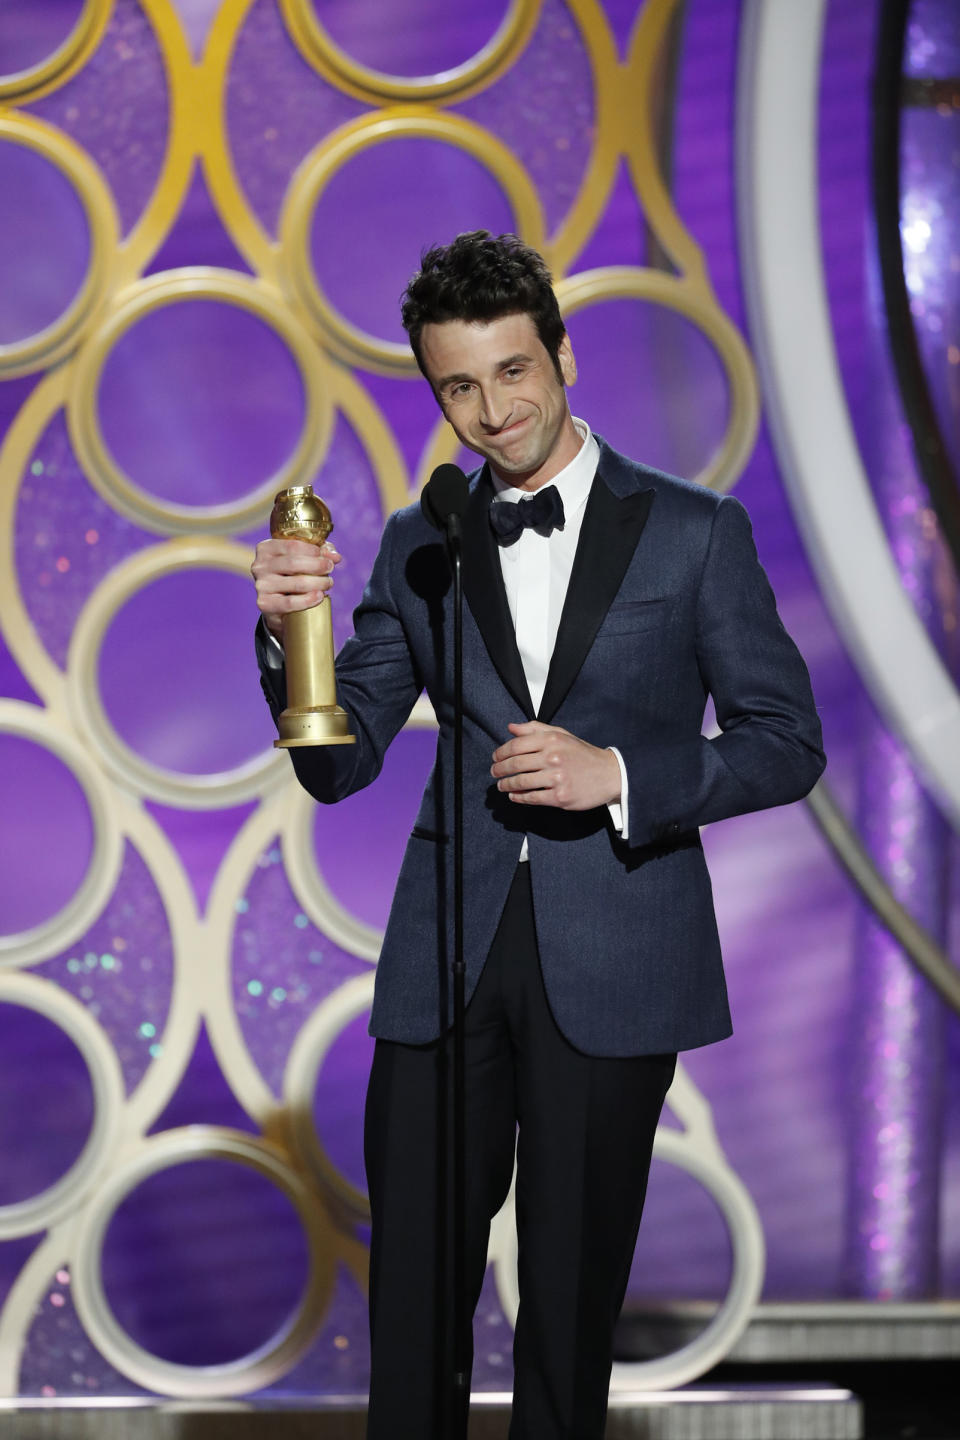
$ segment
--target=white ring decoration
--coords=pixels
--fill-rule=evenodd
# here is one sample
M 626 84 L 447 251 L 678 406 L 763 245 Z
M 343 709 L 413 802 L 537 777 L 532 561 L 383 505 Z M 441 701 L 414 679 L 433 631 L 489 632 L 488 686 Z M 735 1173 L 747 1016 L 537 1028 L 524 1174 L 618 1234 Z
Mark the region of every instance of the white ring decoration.
M 27 973 L 0 974 L 0 1002 L 22 1006 L 48 1018 L 72 1040 L 82 1055 L 90 1075 L 93 1097 L 93 1120 L 90 1132 L 77 1160 L 57 1182 L 30 1199 L 0 1207 L 0 1240 L 31 1234 L 50 1227 L 78 1206 L 109 1163 L 119 1141 L 125 1096 L 123 1080 L 117 1056 L 105 1032 L 79 1001 L 54 983 Z
M 300 1030 L 288 1057 L 283 1084 L 284 1105 L 290 1116 L 292 1139 L 299 1156 L 331 1196 L 348 1210 L 353 1218 L 366 1222 L 370 1217 L 368 1197 L 343 1176 L 326 1154 L 318 1137 L 313 1117 L 313 1102 L 319 1072 L 332 1046 L 345 1028 L 371 1005 L 375 979 L 373 972 L 353 978 L 341 985 L 316 1008 Z
M 737 134 L 741 240 L 745 289 L 774 441 L 795 514 L 832 615 L 870 691 L 891 728 L 905 741 L 956 828 L 960 828 L 960 695 L 901 584 L 876 508 L 853 430 L 840 375 L 823 272 L 817 189 L 817 108 L 821 35 L 826 11 L 825 0 L 750 0 L 744 14 L 739 62 Z M 851 538 L 856 537 L 855 563 L 851 563 Z
M 48 750 L 67 766 L 83 790 L 90 812 L 93 829 L 93 843 L 86 871 L 77 891 L 57 913 L 25 931 L 0 935 L 0 966 L 30 964 L 65 950 L 90 927 L 102 910 L 117 883 L 123 857 L 123 840 L 116 814 L 102 776 L 84 749 L 52 719 L 50 713 L 36 706 L 14 700 L 0 699 L 0 733 L 22 737 Z
M 316 1196 L 310 1193 L 276 1147 L 265 1141 L 221 1127 L 198 1125 L 168 1131 L 146 1140 L 113 1171 L 88 1204 L 80 1220 L 70 1261 L 73 1296 L 79 1317 L 93 1344 L 120 1372 L 149 1390 L 184 1398 L 233 1396 L 266 1387 L 287 1372 L 310 1346 L 321 1321 L 333 1286 L 335 1257 L 328 1238 L 326 1218 Z M 118 1323 L 106 1298 L 101 1269 L 105 1233 L 119 1205 L 137 1186 L 160 1171 L 197 1159 L 227 1159 L 250 1167 L 283 1190 L 296 1207 L 310 1246 L 310 1266 L 307 1286 L 299 1306 L 277 1335 L 248 1355 L 229 1363 L 195 1367 L 162 1360 L 137 1344 Z

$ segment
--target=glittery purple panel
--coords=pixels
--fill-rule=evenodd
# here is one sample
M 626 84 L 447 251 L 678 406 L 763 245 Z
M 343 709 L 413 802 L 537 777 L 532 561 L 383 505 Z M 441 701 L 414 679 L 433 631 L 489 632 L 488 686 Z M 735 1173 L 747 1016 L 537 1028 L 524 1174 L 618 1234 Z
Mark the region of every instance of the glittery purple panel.
M 250 683 L 251 643 L 248 621 L 253 590 L 249 577 L 214 570 L 190 569 L 162 577 L 137 591 L 116 613 L 105 634 L 98 664 L 99 692 L 107 717 L 127 746 L 148 762 L 191 775 L 217 773 L 252 759 L 272 745 L 274 731 L 257 685 Z
M 158 537 L 140 530 L 105 503 L 85 479 L 70 444 L 64 413 L 57 411 L 37 443 L 20 488 L 14 522 L 14 548 L 19 586 L 28 612 L 49 655 L 60 667 L 64 665 L 76 618 L 93 589 L 118 563 L 147 544 L 157 543 Z
M 68 767 L 49 750 L 21 737 L 0 733 L 0 794 L 4 795 L 0 815 L 0 934 L 24 931 L 56 914 L 69 901 L 81 883 L 89 865 L 93 834 L 89 807 L 81 787 Z M 57 835 L 57 847 L 50 847 L 50 835 Z
M 912 0 L 909 10 L 905 64 L 906 73 L 920 77 L 952 79 L 960 73 L 960 32 L 954 0 Z
M 514 65 L 491 86 L 453 109 L 492 132 L 512 151 L 527 169 L 535 185 L 545 216 L 549 235 L 556 232 L 578 194 L 590 155 L 595 107 L 588 56 L 574 18 L 561 0 L 545 0 L 535 33 Z
M 579 378 L 570 402 L 611 445 L 629 455 L 643 455 L 644 462 L 688 478 L 696 473 L 717 449 L 725 428 L 728 406 L 726 377 L 716 352 L 698 327 L 671 310 L 644 302 L 618 299 L 597 303 L 569 317 L 568 330 L 579 361 Z
M 116 0 L 113 13 L 97 51 L 80 71 L 62 87 L 25 108 L 58 127 L 87 149 L 102 171 L 117 204 L 123 233 L 129 233 L 145 206 L 159 178 L 167 139 L 168 97 L 162 58 L 151 25 L 136 0 Z
M 63 1268 L 55 1272 L 41 1297 L 27 1333 L 20 1369 L 19 1394 L 53 1399 L 59 1396 L 142 1396 L 149 1393 L 116 1371 L 92 1344 L 80 1322 L 72 1298 L 69 1269 Z
M 107 1299 L 119 1323 L 136 1342 L 165 1361 L 189 1365 L 226 1364 L 250 1354 L 277 1334 L 302 1299 L 310 1268 L 307 1241 L 292 1202 L 274 1182 L 242 1165 L 221 1160 L 192 1160 L 154 1174 L 123 1200 L 111 1220 L 104 1240 L 103 1275 Z
M 331 1302 L 316 1340 L 303 1358 L 291 1371 L 272 1386 L 255 1394 L 275 1400 L 310 1395 L 366 1396 L 369 1386 L 369 1338 L 366 1297 L 351 1272 L 339 1263 Z
M 400 138 L 384 141 L 357 154 L 333 176 L 318 201 L 312 226 L 311 247 L 316 275 L 334 307 L 362 330 L 393 342 L 405 342 L 398 301 L 425 245 L 446 242 L 459 233 L 486 227 L 494 234 L 517 229 L 517 223 L 501 185 L 482 163 L 454 145 L 421 138 Z
M 955 479 L 960 473 L 960 112 L 944 104 L 938 108 L 904 107 L 901 118 L 901 236 L 913 321 L 921 359 L 938 418 L 940 433 L 952 460 Z
M 235 1010 L 247 1045 L 264 1079 L 276 1096 L 281 1093 L 284 1069 L 295 1036 L 316 1006 L 343 982 L 359 974 L 371 973 L 369 964 L 346 951 L 315 930 L 299 906 L 283 870 L 280 846 L 275 842 L 260 857 L 243 896 L 236 902 L 237 916 L 233 946 L 232 989 Z
M 108 448 L 123 471 L 140 487 L 165 501 L 191 505 L 225 504 L 237 501 L 278 471 L 293 453 L 303 428 L 305 403 L 303 383 L 295 359 L 278 333 L 254 315 L 229 303 L 183 300 L 142 317 L 115 345 L 104 368 L 98 396 L 102 430 Z
M 858 965 L 852 1029 L 852 1117 L 847 1279 L 851 1293 L 868 1299 L 926 1299 L 938 1293 L 940 1158 L 945 1090 L 945 1007 L 893 940 L 869 913 L 863 913 L 857 932 Z M 945 932 L 947 852 L 945 826 L 921 788 L 904 751 L 871 715 L 864 727 L 861 827 L 874 859 L 897 896 L 930 931 L 941 938 Z
M 161 897 L 141 856 L 128 844 L 118 884 L 101 917 L 71 948 L 31 968 L 33 973 L 58 984 L 81 1001 L 106 1032 L 116 1050 L 128 1093 L 134 1089 L 153 1059 L 162 1052 L 162 1034 L 169 1009 L 173 982 L 173 957 L 169 927 Z
M 0 1205 L 15 1204 L 37 1195 L 59 1180 L 76 1161 L 89 1135 L 93 1117 L 92 1086 L 86 1064 L 75 1044 L 54 1021 L 21 1005 L 0 1003 Z
M 329 505 L 335 525 L 332 541 L 345 557 L 337 567 L 332 595 L 334 636 L 338 648 L 352 632 L 352 613 L 360 599 L 378 549 L 385 516 L 372 465 L 353 427 L 342 415 L 337 417 L 330 447 L 323 465 L 312 480 L 315 490 Z
M 44 0 L 44 3 L 25 6 L 3 6 L 0 10 L 0 74 L 16 74 L 40 64 L 55 53 L 69 37 L 82 13 L 83 0 Z
M 392 0 L 388 23 L 384 23 L 384 14 L 374 6 L 359 6 L 348 0 L 307 0 L 330 38 L 354 62 L 391 75 L 418 76 L 439 74 L 470 60 L 490 41 L 507 12 L 508 0 L 496 0 L 461 12 L 452 25 L 447 0 Z
M 318 76 L 296 50 L 281 21 L 275 0 L 256 0 L 238 38 L 226 90 L 227 132 L 235 170 L 252 209 L 269 232 L 274 233 L 284 193 L 300 162 L 328 133 L 363 113 L 367 107 L 338 91 Z
M 75 189 L 62 171 L 39 153 L 7 140 L 0 144 L 0 194 L 5 198 L 0 213 L 0 271 L 5 277 L 0 293 L 0 344 L 12 344 L 33 336 L 55 322 L 67 309 L 83 282 L 89 263 L 90 237 L 86 216 Z
M 435 756 L 436 732 L 429 730 L 410 730 L 401 732 L 387 751 L 381 776 L 369 786 L 331 808 L 317 805 L 314 826 L 315 854 L 324 879 L 334 896 L 352 915 L 382 929 L 385 925 L 403 854 Z
M 488 1265 L 474 1320 L 474 1343 L 473 1390 L 509 1391 L 512 1387 L 513 1379 L 512 1353 L 513 1349 L 513 1330 L 502 1308 L 497 1291 L 494 1268 Z
M 945 1007 L 902 951 L 869 912 L 861 914 L 856 937 L 856 985 L 851 1027 L 852 1101 L 848 1204 L 847 1283 L 852 1294 L 873 1298 L 902 1300 L 929 1297 L 937 1292 L 945 1046 Z M 873 858 L 895 895 L 934 936 L 944 942 L 947 930 L 947 827 L 912 769 L 907 750 L 888 734 L 872 710 L 865 711 L 861 737 L 860 829 Z M 869 381 L 875 407 L 870 441 L 863 455 L 900 577 L 936 644 L 943 640 L 943 620 L 936 592 L 941 546 L 924 488 L 914 470 L 911 440 L 895 384 L 874 254 L 868 264 L 873 327 L 868 350 Z M 906 257 L 908 285 L 912 262 Z

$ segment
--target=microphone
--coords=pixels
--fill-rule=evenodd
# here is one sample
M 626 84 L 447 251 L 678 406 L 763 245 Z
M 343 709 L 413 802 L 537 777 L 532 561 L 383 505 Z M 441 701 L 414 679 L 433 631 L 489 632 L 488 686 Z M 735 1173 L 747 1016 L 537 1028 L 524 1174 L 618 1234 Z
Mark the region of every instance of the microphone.
M 449 463 L 441 465 L 434 470 L 421 495 L 421 507 L 423 515 L 433 527 L 444 532 L 449 542 L 458 542 L 461 537 L 461 518 L 467 506 L 469 495 L 469 485 L 464 473 L 458 466 Z

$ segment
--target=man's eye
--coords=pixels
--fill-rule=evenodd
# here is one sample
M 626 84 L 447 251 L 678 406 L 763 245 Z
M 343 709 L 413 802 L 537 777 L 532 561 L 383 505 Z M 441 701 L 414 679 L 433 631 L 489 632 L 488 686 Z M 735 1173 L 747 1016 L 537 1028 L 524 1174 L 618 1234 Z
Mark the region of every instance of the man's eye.
M 510 366 L 504 373 L 507 378 L 519 378 L 523 373 L 523 367 L 519 366 Z

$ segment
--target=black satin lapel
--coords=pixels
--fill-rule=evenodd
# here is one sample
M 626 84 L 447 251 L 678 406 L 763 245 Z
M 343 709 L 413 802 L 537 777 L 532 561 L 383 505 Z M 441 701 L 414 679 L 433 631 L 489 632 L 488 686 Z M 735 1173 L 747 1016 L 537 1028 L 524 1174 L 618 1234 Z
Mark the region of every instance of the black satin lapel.
M 617 498 L 598 475 L 588 499 L 543 698 L 537 718 L 548 723 L 566 696 L 587 655 L 602 621 L 621 584 L 647 519 L 655 492 L 652 488 Z
M 503 581 L 497 545 L 489 522 L 488 511 L 494 490 L 484 474 L 471 492 L 463 523 L 463 583 L 465 598 L 473 615 L 492 661 L 506 686 L 521 707 L 526 718 L 533 718 L 533 707 L 517 645 Z

